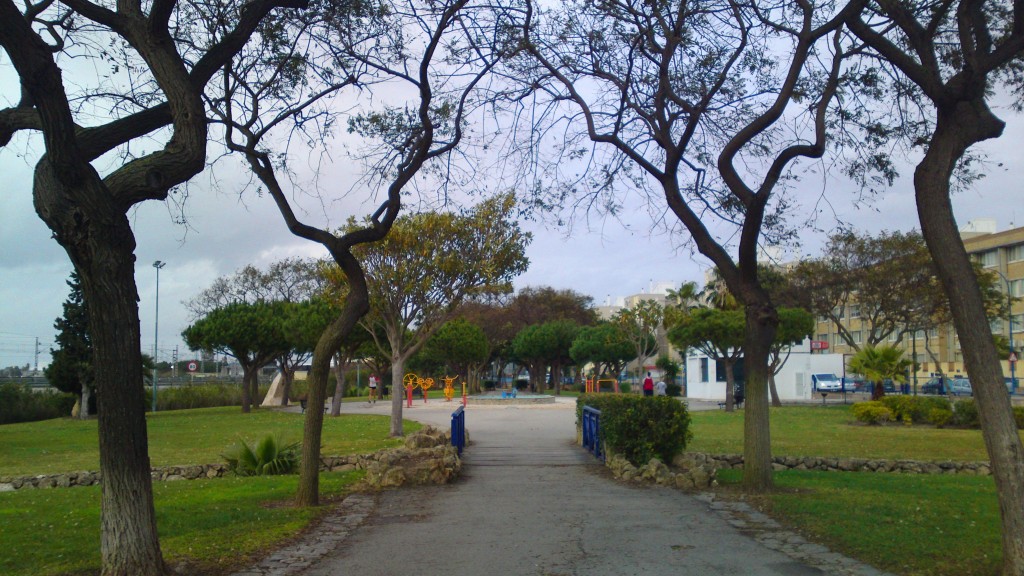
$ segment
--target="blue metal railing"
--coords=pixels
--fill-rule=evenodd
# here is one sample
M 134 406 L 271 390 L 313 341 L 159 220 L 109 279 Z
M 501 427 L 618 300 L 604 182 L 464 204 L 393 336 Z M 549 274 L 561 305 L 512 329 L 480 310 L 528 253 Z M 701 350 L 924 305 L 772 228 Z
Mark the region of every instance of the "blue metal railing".
M 458 455 L 461 455 L 465 446 L 465 412 L 464 407 L 460 406 L 457 410 L 452 413 L 451 426 L 451 441 L 453 446 L 457 448 Z
M 604 456 L 601 444 L 600 435 L 600 419 L 601 411 L 595 408 L 588 406 L 584 406 L 583 411 L 582 431 L 583 447 L 592 453 L 598 458 L 603 460 Z

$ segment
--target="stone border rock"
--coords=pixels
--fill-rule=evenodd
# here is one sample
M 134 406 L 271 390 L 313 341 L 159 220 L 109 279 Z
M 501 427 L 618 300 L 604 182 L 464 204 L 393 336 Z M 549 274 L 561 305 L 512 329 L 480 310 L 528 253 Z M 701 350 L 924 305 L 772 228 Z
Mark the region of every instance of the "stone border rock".
M 670 467 L 657 458 L 653 458 L 646 464 L 637 468 L 623 456 L 613 453 L 606 455 L 606 465 L 611 471 L 614 477 L 625 481 L 646 482 L 652 482 L 661 485 L 687 490 L 697 489 L 702 490 L 717 484 L 716 479 L 717 471 L 713 462 L 707 459 L 694 458 L 691 454 L 683 454 L 676 457 Z
M 421 483 L 447 483 L 457 477 L 461 469 L 461 460 L 452 446 L 450 432 L 426 426 L 419 431 L 406 437 L 404 447 L 386 449 L 370 454 L 357 454 L 342 456 L 327 456 L 321 458 L 321 471 L 368 470 L 367 481 L 371 486 L 382 487 Z M 95 485 L 101 483 L 101 473 L 93 471 L 78 471 L 58 474 L 10 477 L 0 477 L 0 492 L 32 488 L 62 488 Z M 222 477 L 230 473 L 224 463 L 152 468 L 152 479 L 160 481 L 190 480 Z
M 785 456 L 775 456 L 772 460 L 773 470 L 796 470 L 878 472 L 912 474 L 940 474 L 991 475 L 990 462 L 892 460 L 857 458 L 841 458 Z M 720 454 L 686 453 L 701 462 L 709 462 L 717 469 L 738 469 L 743 467 L 743 455 Z

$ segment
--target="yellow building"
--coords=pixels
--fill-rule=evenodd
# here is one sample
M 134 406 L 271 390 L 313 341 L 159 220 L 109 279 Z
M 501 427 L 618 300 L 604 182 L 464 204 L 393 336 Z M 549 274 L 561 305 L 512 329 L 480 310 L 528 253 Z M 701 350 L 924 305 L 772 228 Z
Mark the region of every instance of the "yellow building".
M 997 232 L 994 220 L 978 220 L 971 222 L 960 232 L 967 252 L 986 268 L 999 274 L 1001 289 L 1016 298 L 1024 297 L 1024 227 Z M 941 371 L 948 375 L 964 374 L 963 357 L 958 339 L 952 324 L 925 332 L 920 330 L 916 335 L 905 335 L 900 345 L 905 349 L 907 358 L 914 358 L 914 349 L 919 367 L 918 379 L 925 379 Z M 1010 339 L 1012 327 L 1014 345 L 1019 351 L 1024 342 L 1024 300 L 1012 303 L 1011 318 L 1003 318 L 992 322 L 992 332 Z M 817 321 L 815 340 L 828 342 L 830 350 L 836 353 L 851 354 L 856 351 L 842 339 L 835 325 L 830 319 L 819 317 Z M 859 343 L 863 341 L 867 327 L 860 317 L 858 304 L 850 302 L 842 311 L 843 325 L 850 331 L 852 341 Z M 1008 378 L 1010 370 L 1008 359 L 1003 359 L 1004 373 Z M 897 336 L 894 332 L 886 343 L 895 343 Z M 1022 376 L 1018 370 L 1018 380 Z

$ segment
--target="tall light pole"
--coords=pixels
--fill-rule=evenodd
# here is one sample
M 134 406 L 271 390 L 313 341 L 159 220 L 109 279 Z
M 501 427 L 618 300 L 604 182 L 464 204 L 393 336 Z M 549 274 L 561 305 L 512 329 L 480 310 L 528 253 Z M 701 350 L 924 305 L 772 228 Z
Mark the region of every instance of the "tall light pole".
M 154 368 L 153 366 L 152 399 L 152 411 L 157 412 L 157 397 L 158 379 L 157 360 L 158 342 L 159 294 L 159 271 L 165 266 L 164 262 L 158 260 L 153 263 L 153 266 L 156 270 L 156 292 L 155 319 L 153 356 Z
M 1015 365 L 1015 357 L 1013 324 L 1012 303 L 1013 299 L 1011 291 L 1011 287 L 1009 279 L 1001 272 L 996 269 L 996 272 L 1004 282 L 1006 286 L 1007 304 L 1008 308 L 1009 340 L 1010 355 L 1009 362 L 1011 382 L 1011 394 L 1016 388 Z

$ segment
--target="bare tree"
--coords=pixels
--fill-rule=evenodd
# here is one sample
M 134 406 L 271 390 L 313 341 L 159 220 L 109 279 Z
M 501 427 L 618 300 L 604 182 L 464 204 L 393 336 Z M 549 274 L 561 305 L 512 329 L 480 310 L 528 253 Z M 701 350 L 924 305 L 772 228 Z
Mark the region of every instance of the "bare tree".
M 25 2 L 23 12 L 10 0 L 0 0 L 0 41 L 20 79 L 21 98 L 17 105 L 0 111 L 0 145 L 7 145 L 16 131 L 41 132 L 46 152 L 38 159 L 32 191 L 36 210 L 69 256 L 81 278 L 84 296 L 89 308 L 99 416 L 100 469 L 103 477 L 101 551 L 103 575 L 146 575 L 167 573 L 158 542 L 153 505 L 144 408 L 137 400 L 143 383 L 135 267 L 135 238 L 126 214 L 141 202 L 167 200 L 172 189 L 204 170 L 209 133 L 201 94 L 215 73 L 233 58 L 263 21 L 278 8 L 306 8 L 306 0 L 258 0 L 232 4 L 220 34 L 183 41 L 178 35 L 196 12 L 191 4 L 167 0 L 117 2 L 115 8 L 85 0 Z M 57 65 L 75 57 L 88 58 L 99 67 L 104 58 L 132 65 L 110 76 L 96 75 L 92 65 L 82 77 Z M 108 154 L 124 161 L 105 174 L 93 163 Z M 128 146 L 148 136 L 150 140 L 144 148 Z M 135 155 L 139 148 L 153 152 Z
M 764 490 L 772 486 L 767 394 L 768 354 L 779 322 L 775 307 L 758 279 L 758 247 L 763 241 L 776 242 L 786 237 L 781 226 L 789 205 L 783 190 L 795 160 L 821 157 L 825 148 L 827 110 L 836 93 L 843 61 L 838 34 L 842 19 L 831 4 L 815 5 L 808 1 L 759 3 L 619 0 L 599 3 L 573 2 L 547 12 L 531 9 L 524 27 L 524 50 L 544 72 L 529 85 L 545 107 L 532 142 L 554 139 L 555 128 L 561 138 L 560 192 L 569 195 L 580 189 L 586 190 L 576 207 L 606 207 L 613 214 L 621 202 L 621 189 L 638 190 L 659 215 L 667 208 L 684 228 L 699 252 L 711 260 L 746 311 L 748 387 L 745 423 L 744 486 L 751 491 Z M 784 126 L 799 127 L 790 134 Z
M 348 290 L 342 311 L 322 335 L 313 351 L 308 397 L 310 406 L 324 405 L 331 358 L 369 308 L 367 278 L 353 250 L 384 238 L 398 217 L 404 193 L 421 171 L 452 153 L 463 138 L 465 119 L 473 105 L 471 95 L 500 56 L 501 45 L 493 40 L 505 15 L 502 8 L 463 0 L 436 2 L 411 0 L 384 5 L 327 1 L 332 9 L 290 24 L 263 38 L 281 57 L 266 59 L 265 50 L 255 49 L 222 70 L 223 89 L 209 98 L 219 121 L 226 128 L 229 151 L 242 156 L 276 203 L 291 232 L 325 247 L 344 275 Z M 270 148 L 279 142 L 303 135 L 313 147 L 321 145 L 337 117 L 331 108 L 331 99 L 377 85 L 387 85 L 390 95 L 399 94 L 404 104 L 386 106 L 382 109 L 358 108 L 349 119 L 349 130 L 365 137 L 373 165 L 365 184 L 383 187 L 386 197 L 369 219 L 336 233 L 301 220 L 291 202 L 296 189 L 288 178 L 287 156 Z M 322 410 L 307 410 L 304 430 L 303 453 L 297 502 L 304 506 L 318 503 L 319 457 L 323 416 Z
M 849 13 L 848 27 L 870 47 L 881 64 L 874 68 L 880 81 L 890 79 L 880 89 L 880 100 L 895 106 L 902 123 L 885 132 L 883 123 L 873 131 L 889 136 L 903 135 L 925 150 L 914 172 L 914 188 L 922 232 L 950 302 L 952 318 L 959 337 L 981 417 L 983 435 L 992 465 L 1002 516 L 1003 574 L 1024 575 L 1024 452 L 1004 386 L 1000 361 L 986 318 L 984 297 L 957 229 L 950 197 L 952 179 L 970 158 L 969 149 L 977 143 L 1001 136 L 1005 124 L 988 105 L 995 90 L 1014 92 L 1018 109 L 1024 82 L 1021 65 L 1024 54 L 1024 3 L 976 0 L 907 3 L 884 0 L 873 2 L 860 0 L 857 11 Z

